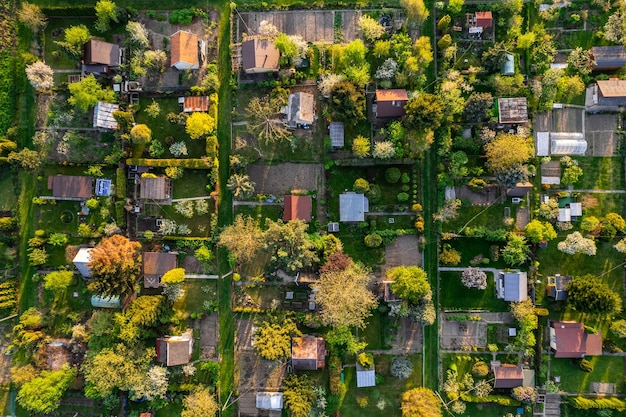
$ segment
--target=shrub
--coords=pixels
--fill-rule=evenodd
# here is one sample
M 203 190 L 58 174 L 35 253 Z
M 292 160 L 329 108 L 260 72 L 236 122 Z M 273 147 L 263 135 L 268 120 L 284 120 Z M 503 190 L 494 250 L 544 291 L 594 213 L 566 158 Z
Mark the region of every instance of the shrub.
M 401 177 L 401 172 L 399 168 L 395 167 L 391 167 L 386 170 L 385 175 L 387 182 L 393 184 L 398 182 L 398 181 Z
M 89 198 L 85 203 L 85 204 L 90 210 L 94 210 L 97 209 L 99 205 L 99 201 L 98 200 L 94 198 Z
M 116 222 L 118 226 L 122 228 L 126 226 L 126 210 L 124 206 L 124 201 L 116 201 L 115 203 L 116 215 Z
M 375 248 L 380 247 L 383 241 L 382 237 L 378 234 L 376 233 L 372 233 L 365 236 L 364 241 L 365 245 L 370 248 Z
M 164 154 L 165 150 L 161 142 L 156 140 L 151 142 L 149 148 L 149 152 L 150 156 L 154 158 L 158 158 Z
M 392 360 L 390 371 L 393 376 L 400 379 L 406 379 L 410 377 L 413 371 L 413 366 L 411 362 L 408 357 L 404 356 L 395 356 Z
M 439 257 L 440 261 L 445 265 L 455 266 L 459 264 L 461 260 L 461 254 L 457 250 L 450 248 L 444 248 Z
M 403 173 L 401 176 L 401 182 L 404 184 L 408 184 L 410 181 L 410 177 L 408 173 Z
M 60 233 L 54 233 L 50 235 L 49 242 L 52 246 L 62 246 L 67 244 L 68 240 L 68 238 L 66 234 Z
M 409 194 L 405 192 L 402 192 L 397 195 L 397 200 L 400 202 L 405 202 L 409 200 Z
M 177 142 L 171 145 L 169 148 L 170 153 L 175 157 L 179 157 L 182 155 L 186 156 L 188 155 L 188 151 L 186 145 L 184 141 L 180 141 L 182 142 Z
M 423 211 L 422 205 L 418 203 L 414 204 L 413 204 L 411 208 L 412 211 L 418 213 Z
M 37 248 L 34 249 L 28 253 L 29 264 L 32 266 L 36 266 L 45 264 L 47 261 L 49 256 L 46 251 L 45 249 Z
M 123 199 L 126 198 L 126 173 L 124 168 L 117 168 L 116 171 L 116 194 L 117 198 Z
M 370 369 L 373 365 L 374 363 L 374 359 L 372 353 L 363 352 L 359 354 L 357 358 L 358 362 L 362 367 L 366 369 Z
M 587 410 L 590 409 L 608 409 L 622 411 L 626 410 L 626 401 L 613 397 L 594 398 L 576 397 L 569 397 L 568 400 L 571 406 L 577 409 Z
M 194 202 L 191 200 L 183 200 L 185 201 L 181 201 L 174 204 L 174 209 L 185 218 L 192 218 L 194 215 Z
M 463 272 L 461 279 L 464 286 L 468 288 L 474 288 L 482 290 L 486 289 L 487 285 L 487 278 L 485 273 L 478 268 L 467 267 Z
M 14 230 L 17 224 L 17 219 L 13 217 L 3 217 L 1 218 L 0 219 L 0 230 L 3 231 L 10 231 Z
M 472 370 L 472 374 L 473 376 L 482 378 L 488 375 L 489 371 L 489 368 L 487 364 L 483 361 L 478 361 L 473 365 Z
M 204 246 L 202 246 L 195 250 L 194 254 L 198 261 L 205 263 L 209 262 L 212 258 L 212 253 L 209 248 L 203 245 Z
M 594 368 L 591 362 L 585 359 L 581 359 L 577 361 L 577 363 L 578 367 L 585 372 L 592 372 Z
M 367 407 L 368 403 L 368 397 L 364 396 L 357 396 L 356 401 L 360 408 L 364 408 Z
M 353 141 L 352 146 L 352 150 L 355 155 L 359 158 L 364 158 L 369 156 L 371 147 L 370 140 L 362 136 L 357 136 Z
M 626 320 L 621 319 L 616 321 L 612 322 L 610 326 L 610 331 L 618 337 L 621 338 L 626 338 Z
M 370 184 L 370 186 L 369 190 L 366 194 L 366 195 L 368 199 L 371 204 L 374 204 L 379 202 L 382 196 L 382 191 L 380 187 L 376 184 Z
M 178 167 L 194 169 L 209 169 L 213 165 L 209 159 L 196 159 L 192 158 L 184 159 L 157 159 L 135 158 L 130 158 L 126 160 L 127 165 L 131 165 L 151 167 L 161 167 L 165 168 L 170 167 Z
M 358 178 L 354 183 L 353 188 L 355 192 L 364 194 L 368 192 L 370 189 L 370 185 L 368 181 L 362 178 Z

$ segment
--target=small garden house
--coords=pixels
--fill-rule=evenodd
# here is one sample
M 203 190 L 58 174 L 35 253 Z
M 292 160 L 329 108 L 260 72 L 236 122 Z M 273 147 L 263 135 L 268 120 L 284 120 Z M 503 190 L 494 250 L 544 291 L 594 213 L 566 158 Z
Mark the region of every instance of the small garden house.
M 92 39 L 85 44 L 83 48 L 84 54 L 83 58 L 84 66 L 83 68 L 84 72 L 98 74 L 106 74 L 118 69 L 122 62 L 123 50 L 119 45 L 100 40 Z
M 279 65 L 280 53 L 272 40 L 254 38 L 250 38 L 242 43 L 241 49 L 242 59 L 242 69 L 247 74 L 277 72 L 279 69 Z
M 602 355 L 602 332 L 598 330 L 597 334 L 591 334 L 586 332 L 583 324 L 575 322 L 551 322 L 549 330 L 550 346 L 554 353 L 555 358 L 582 358 L 586 356 L 593 356 Z
M 626 80 L 621 80 L 616 78 L 612 78 L 608 80 L 597 80 L 595 84 L 592 84 L 587 88 L 585 104 L 586 110 L 591 112 L 608 111 L 620 111 L 620 107 L 625 106 L 626 104 Z
M 329 126 L 329 135 L 331 139 L 331 146 L 334 148 L 344 148 L 344 122 L 331 122 Z
M 408 101 L 408 95 L 406 89 L 391 89 L 385 90 L 377 89 L 375 93 L 375 102 L 374 113 L 377 118 L 397 118 L 405 115 L 404 107 Z
M 195 69 L 199 69 L 199 44 L 197 35 L 184 31 L 178 31 L 171 36 L 171 65 L 179 70 Z
M 113 114 L 120 109 L 118 104 L 116 104 L 99 101 L 96 104 L 94 108 L 93 121 L 93 128 L 101 129 L 106 130 L 114 130 L 118 128 L 118 124 L 113 115 Z
M 596 46 L 591 48 L 591 54 L 594 60 L 593 71 L 601 71 L 616 70 L 622 68 L 626 63 L 626 52 L 623 45 L 617 45 L 615 46 Z
M 156 349 L 157 361 L 166 365 L 167 366 L 173 366 L 187 364 L 193 351 L 193 339 L 192 330 L 188 329 L 181 336 L 165 336 L 156 340 Z
M 181 111 L 186 113 L 199 112 L 208 112 L 209 108 L 210 101 L 208 96 L 190 96 L 188 97 L 179 97 L 178 102 L 181 108 Z
M 73 259 L 73 263 L 82 276 L 86 278 L 91 278 L 91 272 L 89 266 L 88 266 L 91 259 L 90 254 L 92 248 L 80 248 L 79 250 Z
M 291 361 L 294 370 L 314 370 L 323 369 L 325 366 L 325 360 L 326 352 L 325 343 L 323 338 L 310 335 L 304 335 L 301 337 L 292 338 L 292 354 Z
M 296 128 L 310 126 L 315 122 L 315 100 L 312 94 L 301 92 L 288 95 L 288 105 L 282 110 L 285 115 L 285 123 L 291 128 Z
M 517 387 L 522 386 L 524 381 L 522 367 L 514 365 L 503 364 L 501 365 L 493 367 L 494 377 L 494 388 L 501 388 L 508 389 Z
M 284 208 L 283 219 L 284 221 L 297 220 L 302 220 L 306 222 L 311 222 L 312 199 L 311 196 L 302 196 L 288 195 L 284 197 Z
M 339 207 L 340 211 L 340 222 L 362 222 L 365 218 L 365 213 L 369 211 L 369 204 L 368 200 L 363 194 L 359 194 L 352 192 L 347 192 L 340 195 Z
M 548 296 L 557 301 L 563 301 L 567 299 L 567 292 L 566 288 L 568 284 L 572 281 L 572 276 L 563 276 L 559 274 L 554 275 L 556 276 L 549 276 L 546 290 Z
M 142 177 L 140 180 L 139 186 L 140 190 L 140 199 L 157 201 L 162 204 L 171 204 L 171 179 L 163 176 L 158 178 Z
M 52 190 L 53 199 L 58 200 L 72 200 L 77 201 L 89 199 L 93 194 L 93 178 L 88 176 L 75 176 L 57 175 L 48 177 L 48 188 Z
M 496 281 L 496 285 L 497 297 L 508 302 L 517 302 L 524 301 L 528 298 L 527 281 L 527 273 L 518 271 L 512 272 L 499 271 Z
M 142 256 L 143 262 L 144 288 L 158 288 L 161 283 L 160 281 L 162 276 L 167 272 L 177 267 L 177 253 L 151 252 L 144 252 Z
M 283 393 L 279 392 L 256 392 L 256 408 L 260 410 L 268 410 L 272 411 L 277 410 L 282 410 L 283 406 Z

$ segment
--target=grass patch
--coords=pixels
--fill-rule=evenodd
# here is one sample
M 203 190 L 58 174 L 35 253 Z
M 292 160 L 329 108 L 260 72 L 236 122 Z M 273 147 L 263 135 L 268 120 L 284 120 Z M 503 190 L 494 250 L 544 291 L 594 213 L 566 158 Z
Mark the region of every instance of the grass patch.
M 600 158 L 594 157 L 579 157 L 575 158 L 579 163 L 579 165 L 583 170 L 583 175 L 576 184 L 576 188 L 581 189 L 623 190 L 625 188 L 624 177 L 624 162 L 622 157 L 604 157 Z
M 499 255 L 499 253 L 502 247 L 498 242 L 490 242 L 483 239 L 461 237 L 447 242 L 453 248 L 461 253 L 461 261 L 459 265 L 464 266 L 471 266 L 470 261 L 481 254 L 484 260 L 486 258 L 491 261 L 487 264 L 477 266 L 481 267 L 504 268 L 506 265 Z M 493 259 L 492 246 L 496 246 L 498 251 L 498 260 Z
M 504 211 L 505 207 L 509 207 L 511 217 L 515 219 L 517 206 L 509 204 L 495 204 L 489 207 L 479 206 L 475 206 L 463 207 L 459 210 L 459 214 L 457 218 L 449 220 L 443 224 L 443 230 L 450 232 L 458 232 L 463 226 L 474 227 L 483 226 L 492 229 L 506 228 L 504 221 Z
M 389 347 L 385 344 L 385 330 L 387 325 L 388 317 L 386 313 L 382 313 L 375 309 L 372 316 L 367 321 L 366 327 L 361 336 L 367 343 L 367 349 L 377 350 L 386 349 Z
M 174 309 L 194 313 L 205 312 L 204 305 L 205 301 L 217 301 L 217 280 L 205 279 L 187 279 L 184 284 L 185 293 L 183 297 L 175 302 Z
M 471 289 L 466 288 L 461 282 L 461 272 L 440 272 L 440 283 L 442 290 L 440 296 L 440 303 L 442 308 L 469 309 L 474 308 L 485 309 L 494 312 L 505 312 L 509 311 L 508 303 L 503 300 L 497 298 L 496 294 L 494 278 L 492 273 L 487 272 L 487 287 L 485 290 Z
M 384 245 L 378 248 L 367 248 L 364 243 L 364 238 L 367 233 L 365 229 L 361 229 L 354 225 L 341 224 L 340 231 L 334 234 L 342 241 L 344 252 L 356 261 L 362 262 L 366 266 L 372 267 L 376 265 L 381 265 L 385 263 L 385 252 Z
M 269 164 L 275 164 L 283 162 L 319 162 L 324 149 L 324 140 L 326 133 L 321 118 L 313 126 L 311 130 L 304 130 L 300 129 L 292 131 L 293 137 L 290 141 L 284 140 L 273 143 L 267 143 L 259 140 L 254 146 L 248 145 L 240 149 L 237 149 L 237 153 L 253 160 L 260 158 Z M 252 140 L 246 125 L 237 125 L 233 127 L 233 137 L 245 138 L 248 140 Z
M 624 380 L 623 376 L 624 366 L 624 357 L 599 356 L 594 357 L 585 358 L 592 363 L 594 370 L 589 373 L 583 371 L 574 363 L 569 359 L 561 358 L 559 359 L 551 358 L 551 377 L 558 376 L 562 377 L 560 385 L 561 389 L 567 392 L 582 393 L 589 393 L 590 382 L 610 382 L 616 384 L 617 393 L 624 393 Z
M 376 355 L 374 360 L 377 375 L 379 380 L 376 387 L 356 388 L 356 368 L 347 366 L 344 370 L 345 382 L 348 388 L 348 392 L 339 406 L 339 410 L 342 416 L 346 417 L 377 416 L 383 417 L 400 416 L 400 396 L 405 391 L 422 385 L 422 354 L 415 354 L 409 356 L 413 366 L 413 373 L 407 380 L 400 380 L 390 375 L 390 368 L 393 355 Z M 357 398 L 362 396 L 368 399 L 368 406 L 361 408 L 357 403 Z M 387 404 L 382 411 L 377 405 L 382 399 Z
M 625 212 L 626 204 L 626 194 L 602 193 L 595 194 L 591 193 L 590 195 L 597 200 L 597 206 L 592 208 L 588 208 L 584 210 L 584 214 L 595 216 L 599 218 L 602 217 L 608 213 L 613 212 L 617 213 L 623 216 Z
M 208 182 L 207 175 L 211 172 L 207 170 L 195 170 L 185 169 L 183 177 L 182 177 L 173 181 L 172 189 L 173 199 L 199 197 L 209 195 L 206 189 Z M 213 200 L 208 200 L 210 207 Z
M 240 214 L 246 216 L 250 216 L 259 220 L 268 218 L 275 221 L 283 218 L 283 213 L 284 209 L 282 205 L 258 205 L 254 206 L 250 205 L 239 205 L 235 207 L 235 213 L 236 215 Z
M 0 170 L 0 189 L 4 191 L 4 192 L 0 194 L 0 210 L 6 211 L 7 210 L 14 210 L 17 205 L 17 195 L 14 184 L 15 176 L 11 171 L 9 166 L 5 164 Z

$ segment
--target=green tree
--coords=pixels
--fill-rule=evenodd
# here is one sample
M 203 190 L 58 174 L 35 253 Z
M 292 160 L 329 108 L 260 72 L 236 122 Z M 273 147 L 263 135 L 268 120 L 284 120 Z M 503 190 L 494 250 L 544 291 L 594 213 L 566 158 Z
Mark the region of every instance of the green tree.
M 600 224 L 600 220 L 597 217 L 593 216 L 584 216 L 581 223 L 580 227 L 582 231 L 588 232 L 590 233 L 596 230 Z
M 184 282 L 185 276 L 185 268 L 176 268 L 166 272 L 161 278 L 161 282 L 165 284 L 180 284 Z
M 386 273 L 386 278 L 393 281 L 391 285 L 392 291 L 401 298 L 411 303 L 416 304 L 424 300 L 428 300 L 432 299 L 432 293 L 426 272 L 418 266 L 401 266 L 390 269 Z
M 514 266 L 520 265 L 524 263 L 528 258 L 529 252 L 529 248 L 526 244 L 526 241 L 524 237 L 513 233 L 509 233 L 506 246 L 501 251 L 503 258 L 507 265 Z
M 267 228 L 264 234 L 264 248 L 271 256 L 271 263 L 274 267 L 283 269 L 289 273 L 295 273 L 304 268 L 310 267 L 314 263 L 319 261 L 313 243 L 307 234 L 308 224 L 301 220 L 294 220 L 284 223 L 281 218 L 276 221 L 266 218 L 265 224 Z
M 359 16 L 359 18 L 357 23 L 362 32 L 364 37 L 371 42 L 376 40 L 385 34 L 385 28 L 376 20 L 371 17 L 366 15 Z
M 561 179 L 561 183 L 565 185 L 572 185 L 576 183 L 583 174 L 583 169 L 576 165 L 571 166 L 567 167 L 563 170 L 562 178 Z
M 423 0 L 401 0 L 400 4 L 406 11 L 408 21 L 416 27 L 421 27 L 422 23 L 429 17 L 430 13 Z
M 493 107 L 493 96 L 489 93 L 472 93 L 466 102 L 465 106 L 464 115 L 467 122 L 474 123 L 482 122 L 487 119 L 489 110 Z
M 18 19 L 22 24 L 30 29 L 35 32 L 43 28 L 47 25 L 47 18 L 38 5 L 29 3 L 27 2 L 23 2 L 17 14 Z
M 263 249 L 264 239 L 264 233 L 260 227 L 256 219 L 249 216 L 245 216 L 238 214 L 232 225 L 227 226 L 220 235 L 219 240 L 219 245 L 225 246 L 233 256 L 239 263 L 246 263 L 252 261 L 260 254 Z
M 247 174 L 241 174 L 235 173 L 230 176 L 226 185 L 228 189 L 232 192 L 235 199 L 245 199 L 251 197 L 254 193 L 255 182 L 251 181 Z
M 193 139 L 197 139 L 206 135 L 212 134 L 215 131 L 216 125 L 215 119 L 207 113 L 199 112 L 194 112 L 187 118 L 185 131 Z
M 217 414 L 220 408 L 213 395 L 205 388 L 198 388 L 188 395 L 183 400 L 183 409 L 180 417 L 196 417 L 200 416 L 205 417 L 215 417 Z
M 315 393 L 312 381 L 305 375 L 290 374 L 283 382 L 283 393 L 285 408 L 290 412 L 292 417 L 307 417 L 311 411 L 313 401 L 315 398 Z
M 109 30 L 111 21 L 118 23 L 119 19 L 118 14 L 119 16 L 118 10 L 116 5 L 113 1 L 107 0 L 99 0 L 96 4 L 95 9 L 97 20 L 95 24 L 95 28 L 100 32 L 105 32 Z
M 342 353 L 344 352 L 349 355 L 354 355 L 368 347 L 366 342 L 360 342 L 353 333 L 347 326 L 339 326 L 329 330 L 326 336 L 326 340 L 331 347 L 331 351 Z
M 18 152 L 10 152 L 7 158 L 7 162 L 14 164 L 18 164 L 25 170 L 32 172 L 38 171 L 42 164 L 41 155 L 36 151 L 26 148 L 24 148 Z
M 483 66 L 487 71 L 491 73 L 496 72 L 500 72 L 502 66 L 506 61 L 506 55 L 511 52 L 512 48 L 510 44 L 503 41 L 504 42 L 497 42 L 490 48 L 484 51 L 482 55 L 481 60 Z
M 108 238 L 104 238 L 90 251 L 90 261 L 88 265 L 90 267 L 92 278 L 88 286 L 90 290 L 101 296 L 118 296 L 123 297 L 134 293 L 137 285 L 141 264 L 141 257 L 139 253 L 141 246 L 140 242 L 131 241 L 127 238 L 121 235 L 114 235 Z
M 441 401 L 432 390 L 422 387 L 418 387 L 405 392 L 402 394 L 401 403 L 402 417 L 442 417 Z
M 532 140 L 508 133 L 499 133 L 494 140 L 485 145 L 485 151 L 487 159 L 486 167 L 494 172 L 504 171 L 512 167 L 521 165 L 527 162 L 533 155 Z
M 593 55 L 590 50 L 583 50 L 580 46 L 571 51 L 567 61 L 570 70 L 577 73 L 581 75 L 587 75 L 591 73 L 595 64 L 596 64 L 594 60 Z
M 353 140 L 352 147 L 352 151 L 357 158 L 367 158 L 370 154 L 371 144 L 369 139 L 362 136 L 358 136 Z
M 527 239 L 531 242 L 536 244 L 554 239 L 557 235 L 552 225 L 552 224 L 535 219 L 528 223 L 525 229 L 525 235 Z
M 75 57 L 81 57 L 83 45 L 91 39 L 91 35 L 88 29 L 85 25 L 78 25 L 76 26 L 71 26 L 65 30 L 64 39 L 63 41 L 55 41 L 56 44 L 62 48 L 69 54 Z
M 464 0 L 449 0 L 448 5 L 448 11 L 453 15 L 458 15 L 461 11 L 464 4 Z
M 130 137 L 133 144 L 138 145 L 146 145 L 150 143 L 152 139 L 152 131 L 147 125 L 143 124 L 137 124 L 131 129 L 130 133 Z
M 61 292 L 64 291 L 72 284 L 74 275 L 72 271 L 55 271 L 47 274 L 44 278 L 44 285 L 45 289 L 50 290 L 57 292 Z
M 204 246 L 202 246 L 195 250 L 194 255 L 198 261 L 205 263 L 207 263 L 211 261 L 213 257 L 213 255 L 211 251 L 208 247 L 203 245 Z
M 517 39 L 516 45 L 518 49 L 525 50 L 529 49 L 534 43 L 535 41 L 535 33 L 531 32 L 527 32 L 519 35 Z
M 624 232 L 626 228 L 626 222 L 621 215 L 613 212 L 612 213 L 608 213 L 605 217 L 605 221 L 612 226 L 617 230 L 620 232 Z
M 340 120 L 351 125 L 355 125 L 361 120 L 365 118 L 365 111 L 366 101 L 362 91 L 349 81 L 342 81 L 335 84 L 331 90 L 330 94 L 329 109 L 333 120 Z
M 622 301 L 620 295 L 595 277 L 590 275 L 580 277 L 576 277 L 567 285 L 568 297 L 568 303 L 575 309 L 582 312 L 591 314 L 612 316 L 618 314 L 622 311 Z
M 113 348 L 106 348 L 96 353 L 91 353 L 81 367 L 87 383 L 85 390 L 86 397 L 97 398 L 103 398 L 113 394 L 118 390 L 123 391 L 130 391 L 135 387 L 141 385 L 150 367 L 151 360 L 156 356 L 153 348 L 144 350 L 137 348 L 131 348 L 119 343 Z
M 17 396 L 17 400 L 20 405 L 31 412 L 48 414 L 57 409 L 60 405 L 60 401 L 64 393 L 70 386 L 77 374 L 77 370 L 66 366 L 57 371 L 51 371 L 45 370 L 37 377 L 23 384 L 20 389 Z
M 437 25 L 437 29 L 442 32 L 446 32 L 448 30 L 451 23 L 451 16 L 447 14 L 446 14 L 438 21 Z
M 146 114 L 152 118 L 156 119 L 160 114 L 161 111 L 159 103 L 157 102 L 153 99 L 151 104 L 147 106 L 145 110 Z
M 438 96 L 428 93 L 422 93 L 409 99 L 405 107 L 405 124 L 408 130 L 422 131 L 429 129 L 435 129 L 439 127 L 444 116 L 442 103 Z
M 322 321 L 327 325 L 334 327 L 347 326 L 365 327 L 365 321 L 371 314 L 371 310 L 377 306 L 376 298 L 367 287 L 370 281 L 369 271 L 362 266 L 351 262 L 345 269 L 325 271 L 320 276 L 320 280 L 313 285 L 318 291 L 316 299 L 320 305 Z
M 291 353 L 291 338 L 302 335 L 293 319 L 286 317 L 273 316 L 265 320 L 255 322 L 256 327 L 254 334 L 254 350 L 265 360 L 275 361 L 287 358 Z
M 112 102 L 114 99 L 114 94 L 113 90 L 101 86 L 93 75 L 82 78 L 79 82 L 69 84 L 68 88 L 71 96 L 68 99 L 68 103 L 83 112 L 86 112 L 89 108 L 94 106 L 99 101 Z

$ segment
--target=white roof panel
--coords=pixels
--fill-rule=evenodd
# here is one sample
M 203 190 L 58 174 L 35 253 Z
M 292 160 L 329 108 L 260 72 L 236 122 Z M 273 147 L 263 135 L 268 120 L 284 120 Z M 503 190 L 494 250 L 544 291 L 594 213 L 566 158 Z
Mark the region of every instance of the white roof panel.
M 364 371 L 357 370 L 356 374 L 357 374 L 357 388 L 366 387 L 371 387 L 375 386 L 375 370 L 362 370 Z
M 536 148 L 537 156 L 549 156 L 549 148 L 550 144 L 549 139 L 549 132 L 536 132 Z
M 340 207 L 340 221 L 345 222 L 361 222 L 365 220 L 365 213 L 369 211 L 369 205 L 368 200 L 363 194 L 359 194 L 352 192 L 347 192 L 340 195 L 340 199 L 339 203 Z

